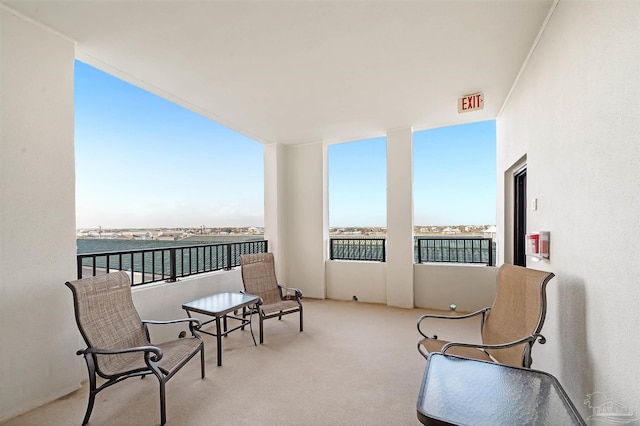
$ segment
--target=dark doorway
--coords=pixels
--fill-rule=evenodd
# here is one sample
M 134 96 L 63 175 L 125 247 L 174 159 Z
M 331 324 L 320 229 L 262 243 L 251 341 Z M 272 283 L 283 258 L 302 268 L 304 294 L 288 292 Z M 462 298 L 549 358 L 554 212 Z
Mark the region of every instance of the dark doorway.
M 526 212 L 527 208 L 526 179 L 526 168 L 523 168 L 514 174 L 514 258 L 514 265 L 521 266 L 526 266 L 526 250 L 525 246 L 526 232 Z

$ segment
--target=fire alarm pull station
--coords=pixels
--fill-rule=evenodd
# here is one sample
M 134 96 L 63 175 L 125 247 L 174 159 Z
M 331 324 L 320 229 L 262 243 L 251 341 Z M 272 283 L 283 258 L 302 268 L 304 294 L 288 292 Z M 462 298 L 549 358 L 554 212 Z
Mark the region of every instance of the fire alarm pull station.
M 534 258 L 534 260 L 545 259 L 549 259 L 549 239 L 550 233 L 547 231 L 540 231 L 527 234 L 527 255 L 528 255 Z

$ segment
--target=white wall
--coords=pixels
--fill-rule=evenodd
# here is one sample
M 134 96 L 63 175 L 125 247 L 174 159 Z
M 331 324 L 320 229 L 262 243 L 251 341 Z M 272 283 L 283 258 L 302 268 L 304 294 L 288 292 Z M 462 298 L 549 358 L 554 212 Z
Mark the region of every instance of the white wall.
M 353 296 L 357 297 L 358 301 L 368 303 L 376 303 L 387 304 L 387 282 L 386 271 L 387 267 L 386 263 L 378 262 L 348 261 L 334 261 L 328 260 L 326 263 L 327 285 L 327 298 L 337 300 L 352 300 Z
M 450 304 L 457 304 L 457 312 L 472 312 L 492 305 L 495 297 L 497 268 L 493 267 L 469 265 L 449 265 L 415 264 L 414 269 L 414 298 L 416 307 L 443 310 L 449 310 Z
M 484 266 L 415 264 L 410 267 L 413 272 L 412 283 L 415 307 L 442 310 L 448 310 L 452 303 L 458 304 L 457 312 L 470 312 L 492 305 L 495 297 L 497 268 Z M 337 300 L 351 300 L 355 294 L 360 302 L 387 304 L 387 286 L 391 285 L 388 278 L 387 264 L 380 262 L 338 261 L 326 261 L 327 285 L 327 298 Z
M 74 319 L 71 293 L 63 284 L 76 276 L 75 207 L 73 85 L 74 43 L 23 20 L 0 8 L 0 178 L 0 269 L 2 273 L 0 284 L 0 421 L 56 398 L 77 388 L 81 379 L 80 360 L 76 355 L 78 334 Z
M 328 225 L 326 220 L 326 148 L 322 143 L 297 146 L 286 146 L 286 159 L 287 229 L 286 233 L 287 243 L 287 268 L 285 277 L 278 276 L 279 283 L 287 286 L 299 288 L 306 297 L 324 299 L 326 294 L 325 283 L 325 263 L 327 248 Z
M 591 415 L 591 410 L 582 403 L 587 394 L 598 391 L 640 414 L 640 369 L 635 362 L 640 349 L 638 310 L 640 303 L 640 47 L 640 1 L 585 2 L 560 1 L 533 55 L 497 123 L 498 177 L 526 154 L 529 199 L 538 198 L 538 210 L 528 212 L 528 231 L 549 230 L 551 260 L 528 266 L 555 272 L 557 277 L 548 285 L 549 311 L 543 331 L 549 343 L 535 347 L 533 367 L 551 372 L 557 376 L 584 415 Z M 498 207 L 509 201 L 510 192 L 498 192 Z M 500 232 L 506 232 L 504 212 L 498 219 Z

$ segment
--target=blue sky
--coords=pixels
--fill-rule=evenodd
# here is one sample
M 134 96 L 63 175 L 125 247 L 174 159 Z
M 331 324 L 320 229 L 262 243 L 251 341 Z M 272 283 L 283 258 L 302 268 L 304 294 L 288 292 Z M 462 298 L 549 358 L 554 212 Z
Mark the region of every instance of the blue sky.
M 76 211 L 78 228 L 172 227 L 257 226 L 263 226 L 263 145 L 197 114 L 82 63 L 76 60 L 75 79 Z
M 414 133 L 414 225 L 494 225 L 496 221 L 496 141 L 495 120 L 434 129 Z
M 76 211 L 78 228 L 115 228 L 260 226 L 264 225 L 263 170 L 263 145 L 199 115 L 76 60 L 75 85 Z M 421 225 L 495 224 L 495 121 L 414 133 L 414 224 Z M 329 204 L 330 226 L 386 226 L 386 138 L 373 139 L 329 146 Z
M 495 161 L 495 120 L 476 123 L 415 132 L 413 136 L 414 148 L 414 222 L 415 226 L 442 225 L 495 225 L 496 188 Z M 386 137 L 329 146 L 329 205 L 331 226 L 386 226 Z

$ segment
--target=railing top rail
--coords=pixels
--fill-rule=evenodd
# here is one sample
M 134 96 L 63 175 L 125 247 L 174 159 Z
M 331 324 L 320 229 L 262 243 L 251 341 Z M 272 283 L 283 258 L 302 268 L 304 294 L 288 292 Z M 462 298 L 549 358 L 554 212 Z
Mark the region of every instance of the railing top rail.
M 103 251 L 91 253 L 78 253 L 77 256 L 82 257 L 114 255 L 133 253 L 150 252 L 177 249 L 184 249 L 202 247 L 224 246 L 248 243 L 258 243 L 268 241 L 263 239 L 264 240 L 254 240 L 240 241 L 228 242 L 210 243 L 206 243 L 187 245 L 189 244 L 151 248 L 144 248 L 109 251 Z
M 490 237 L 472 236 L 463 237 L 435 236 L 417 236 L 416 239 L 421 240 L 437 240 L 441 239 L 454 240 L 492 240 L 492 238 Z
M 330 237 L 330 240 L 380 240 L 382 241 L 386 240 L 386 237 L 347 237 L 334 236 Z

